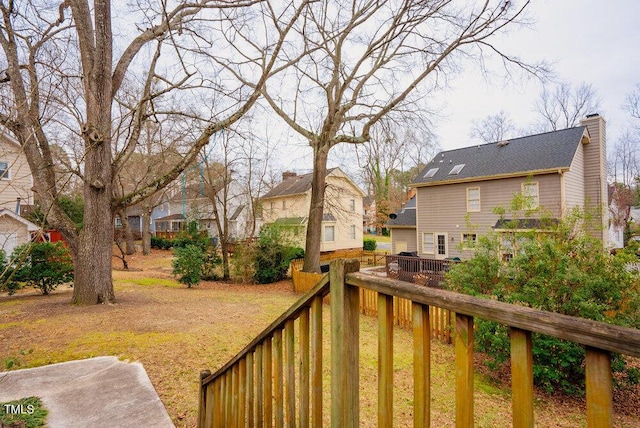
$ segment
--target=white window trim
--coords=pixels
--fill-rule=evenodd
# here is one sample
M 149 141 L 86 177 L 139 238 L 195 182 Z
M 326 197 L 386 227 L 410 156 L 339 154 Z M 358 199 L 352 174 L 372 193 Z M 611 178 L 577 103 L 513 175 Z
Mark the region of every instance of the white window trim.
M 436 254 L 436 234 L 433 232 L 423 232 L 422 234 L 421 245 L 422 253 L 427 254 Z M 432 239 L 431 243 L 432 247 L 432 251 L 427 251 L 425 248 L 425 235 L 431 235 Z
M 448 242 L 449 236 L 447 232 L 435 232 L 434 235 L 434 254 L 438 257 L 444 257 L 444 258 L 448 257 L 449 253 L 449 244 Z M 444 240 L 445 250 L 444 254 L 440 254 L 439 251 L 438 246 L 438 242 L 437 237 L 439 236 L 444 236 Z
M 481 192 L 480 187 L 469 187 L 467 188 L 466 189 L 467 211 L 468 212 L 481 212 Z M 470 191 L 472 191 L 473 190 L 477 190 L 478 194 L 478 208 L 476 209 L 471 209 L 469 204 L 470 200 Z
M 6 161 L 0 161 L 0 162 L 5 163 L 6 163 L 6 174 L 1 177 L 0 179 L 5 180 L 10 180 L 11 178 L 11 167 L 10 162 Z
M 357 233 L 356 226 L 354 225 L 350 225 L 350 238 L 351 240 L 355 240 L 357 237 Z
M 521 190 L 524 200 L 525 205 L 524 209 L 528 211 L 533 211 L 539 208 L 540 204 L 539 187 L 539 181 L 532 181 L 530 182 L 525 182 L 521 184 Z M 535 196 L 528 196 L 525 192 L 525 188 L 528 186 L 535 186 Z M 529 201 L 535 199 L 535 206 L 530 206 Z
M 465 250 L 475 250 L 478 241 L 478 237 L 476 233 L 461 233 L 460 238 L 462 245 L 462 249 Z M 475 238 L 473 246 L 469 246 L 467 245 L 467 241 L 464 239 L 465 235 L 475 235 Z
M 322 242 L 335 242 L 336 240 L 336 228 L 335 224 L 325 224 L 324 226 L 323 224 L 322 234 L 323 232 L 322 238 Z M 332 227 L 333 229 L 333 239 L 331 240 L 326 240 L 326 228 L 328 227 Z

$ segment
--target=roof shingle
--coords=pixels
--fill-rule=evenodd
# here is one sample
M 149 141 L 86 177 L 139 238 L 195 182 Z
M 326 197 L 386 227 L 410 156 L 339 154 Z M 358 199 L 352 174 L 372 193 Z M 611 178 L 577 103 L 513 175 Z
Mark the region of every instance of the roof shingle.
M 525 174 L 536 171 L 569 168 L 587 127 L 579 125 L 578 127 L 517 138 L 502 142 L 486 144 L 441 152 L 421 171 L 413 182 L 417 185 L 462 180 L 521 173 Z M 457 174 L 451 174 L 452 169 L 459 165 L 464 165 Z M 430 171 L 437 168 L 436 172 Z

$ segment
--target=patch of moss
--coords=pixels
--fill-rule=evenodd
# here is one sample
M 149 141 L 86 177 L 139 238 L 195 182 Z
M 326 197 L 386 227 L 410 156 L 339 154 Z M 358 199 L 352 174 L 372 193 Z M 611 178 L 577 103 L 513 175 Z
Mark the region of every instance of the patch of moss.
M 0 403 L 0 421 L 5 424 L 8 424 L 20 421 L 25 421 L 25 426 L 28 428 L 46 427 L 46 419 L 48 412 L 42 405 L 41 400 L 37 397 L 29 397 L 13 401 L 2 403 Z
M 158 333 L 154 332 L 138 333 L 127 331 L 125 332 L 91 332 L 69 343 L 65 349 L 39 349 L 33 354 L 38 356 L 28 361 L 28 367 L 34 367 L 61 362 L 107 355 L 114 355 L 123 360 L 131 359 L 136 360 L 143 354 L 151 349 L 168 345 L 173 346 L 177 343 L 183 343 L 185 334 L 179 333 Z
M 165 279 L 157 278 L 141 278 L 137 279 L 133 279 L 128 282 L 138 285 L 147 286 L 161 286 L 173 288 L 183 288 L 184 286 L 178 282 L 174 280 Z
M 9 322 L 7 323 L 0 323 L 0 330 L 18 326 L 22 325 L 22 323 L 18 322 Z

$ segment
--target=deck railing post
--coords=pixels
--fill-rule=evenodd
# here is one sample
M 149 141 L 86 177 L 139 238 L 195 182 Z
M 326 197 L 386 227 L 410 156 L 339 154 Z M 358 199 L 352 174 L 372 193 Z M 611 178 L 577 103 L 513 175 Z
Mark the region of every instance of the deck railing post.
M 474 399 L 473 395 L 474 385 L 473 357 L 474 335 L 474 322 L 473 317 L 461 314 L 456 314 L 456 331 L 455 344 L 456 366 L 456 428 L 472 428 L 474 424 Z
M 207 399 L 207 385 L 203 386 L 203 380 L 212 374 L 210 370 L 204 370 L 200 372 L 199 393 L 200 391 L 199 398 L 198 421 L 198 428 L 203 428 L 205 424 L 206 415 L 207 409 L 206 403 Z
M 534 424 L 534 410 L 533 403 L 534 399 L 533 378 L 533 366 L 532 339 L 531 332 L 515 328 L 510 329 L 511 352 L 512 396 L 513 426 L 517 428 L 533 428 Z
M 414 427 L 419 428 L 430 428 L 430 406 L 431 398 L 430 389 L 431 385 L 430 344 L 431 335 L 430 314 L 430 309 L 428 305 L 423 305 L 416 303 L 412 303 L 413 317 L 414 369 Z
M 586 387 L 587 409 L 587 427 L 613 427 L 612 381 L 611 362 L 610 352 L 587 346 L 585 363 L 586 367 Z
M 354 428 L 359 426 L 359 292 L 357 287 L 345 284 L 345 277 L 347 273 L 359 271 L 359 261 L 338 259 L 330 263 L 331 325 L 331 362 L 332 366 L 331 379 L 331 425 L 335 428 L 341 427 Z

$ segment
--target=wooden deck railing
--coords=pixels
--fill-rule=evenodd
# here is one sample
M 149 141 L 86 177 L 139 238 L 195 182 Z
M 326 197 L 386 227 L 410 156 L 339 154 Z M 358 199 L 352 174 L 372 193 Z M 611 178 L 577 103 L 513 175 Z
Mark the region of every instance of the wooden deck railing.
M 387 255 L 385 261 L 387 276 L 399 280 L 434 287 L 440 287 L 445 278 L 446 272 L 448 272 L 452 263 L 458 263 L 451 260 L 441 260 L 417 257 L 393 255 Z
M 640 358 L 640 331 L 465 295 L 360 273 L 358 261 L 334 260 L 329 274 L 235 357 L 215 373 L 202 372 L 198 427 L 273 426 L 323 426 L 322 411 L 323 394 L 322 373 L 322 297 L 331 293 L 331 357 L 330 415 L 332 427 L 359 427 L 359 315 L 360 288 L 378 292 L 378 426 L 391 427 L 393 419 L 393 339 L 394 297 L 411 301 L 414 346 L 413 405 L 414 427 L 429 427 L 431 398 L 430 367 L 430 307 L 439 307 L 455 311 L 455 345 L 456 427 L 472 427 L 474 415 L 473 395 L 473 317 L 499 322 L 511 327 L 511 352 L 513 427 L 534 427 L 532 347 L 532 333 L 540 333 L 583 344 L 586 348 L 586 383 L 587 423 L 589 427 L 611 427 L 613 422 L 611 351 Z M 297 352 L 294 323 L 298 319 Z

